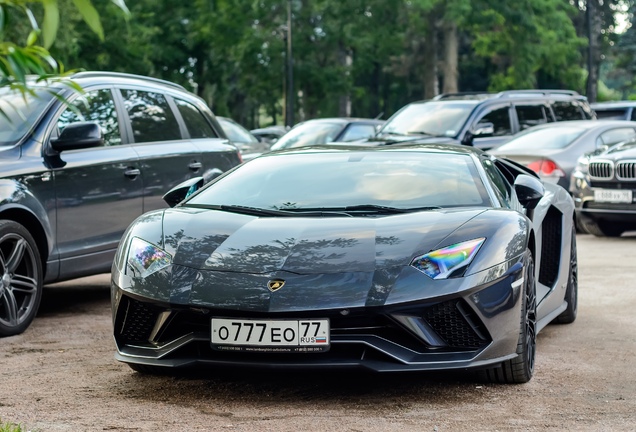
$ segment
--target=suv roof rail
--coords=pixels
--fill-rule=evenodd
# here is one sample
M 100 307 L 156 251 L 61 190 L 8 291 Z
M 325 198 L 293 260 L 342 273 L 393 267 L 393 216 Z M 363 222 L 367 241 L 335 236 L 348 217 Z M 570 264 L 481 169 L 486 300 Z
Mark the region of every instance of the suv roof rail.
M 556 95 L 581 96 L 578 92 L 571 90 L 565 90 L 543 89 L 530 89 L 526 90 L 513 90 L 501 91 L 494 96 L 500 98 L 504 97 L 508 97 L 532 95 L 538 95 L 543 96 Z
M 72 78 L 106 77 L 129 78 L 145 80 L 154 82 L 169 86 L 180 90 L 187 91 L 182 85 L 169 81 L 163 79 L 152 77 L 134 74 L 120 72 L 102 71 L 86 71 L 82 72 L 78 72 L 72 75 Z
M 539 96 L 560 95 L 582 97 L 578 92 L 571 90 L 537 89 L 528 89 L 526 90 L 507 90 L 496 93 L 482 92 L 468 92 L 446 93 L 441 94 L 434 97 L 433 100 L 464 99 L 478 99 L 497 98 L 527 96 Z
M 456 99 L 475 99 L 488 98 L 493 96 L 493 93 L 483 92 L 458 92 L 456 93 L 443 93 L 438 95 L 433 98 L 433 100 Z

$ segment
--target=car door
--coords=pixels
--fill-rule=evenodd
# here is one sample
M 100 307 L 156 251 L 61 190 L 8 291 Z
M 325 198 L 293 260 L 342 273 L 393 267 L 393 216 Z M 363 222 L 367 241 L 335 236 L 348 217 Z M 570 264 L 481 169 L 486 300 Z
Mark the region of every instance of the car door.
M 204 115 L 205 107 L 198 105 L 194 102 L 174 96 L 172 98 L 183 123 L 190 140 L 200 151 L 202 164 L 201 171 L 201 175 L 208 181 L 218 176 L 224 172 L 237 165 L 240 161 L 238 154 L 228 142 L 225 138 L 219 138 L 210 123 L 208 116 Z
M 138 157 L 131 146 L 123 144 L 122 115 L 117 109 L 112 89 L 106 87 L 88 91 L 73 101 L 73 107 L 62 107 L 50 138 L 55 138 L 69 124 L 80 121 L 94 121 L 101 126 L 105 141 L 102 147 L 66 151 L 48 158 L 48 162 L 51 166 L 56 192 L 55 202 L 57 213 L 56 236 L 60 262 L 60 279 L 108 271 L 120 238 L 129 224 L 142 213 L 142 182 Z
M 126 115 L 129 120 L 127 124 L 132 147 L 140 159 L 140 165 L 143 181 L 143 212 L 168 207 L 161 197 L 172 188 L 185 180 L 202 173 L 202 160 L 199 149 L 189 140 L 184 137 L 185 133 L 178 121 L 171 105 L 164 92 L 154 89 L 127 88 L 121 87 L 120 94 Z

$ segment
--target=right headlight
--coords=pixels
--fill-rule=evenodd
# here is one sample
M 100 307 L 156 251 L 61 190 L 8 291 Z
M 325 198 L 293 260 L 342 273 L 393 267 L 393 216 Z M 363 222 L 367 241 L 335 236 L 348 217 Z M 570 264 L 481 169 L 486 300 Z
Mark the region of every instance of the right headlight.
M 450 276 L 455 271 L 469 265 L 486 239 L 484 238 L 480 238 L 451 245 L 428 253 L 413 259 L 410 265 L 433 279 L 444 279 Z
M 128 252 L 128 257 L 126 261 L 125 273 L 131 275 L 129 276 L 144 278 L 170 265 L 172 261 L 172 256 L 160 248 L 138 237 L 133 237 L 129 245 Z

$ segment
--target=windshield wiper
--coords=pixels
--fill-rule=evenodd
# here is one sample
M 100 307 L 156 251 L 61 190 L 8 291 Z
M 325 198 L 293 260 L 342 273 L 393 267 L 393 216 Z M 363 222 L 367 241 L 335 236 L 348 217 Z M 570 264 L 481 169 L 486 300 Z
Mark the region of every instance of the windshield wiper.
M 217 205 L 195 204 L 189 204 L 184 204 L 184 207 L 203 208 L 201 209 L 219 210 L 250 215 L 259 216 L 289 216 L 292 214 L 283 210 L 274 210 L 238 205 Z
M 256 216 L 294 217 L 299 215 L 304 216 L 341 216 L 352 217 L 351 215 L 341 211 L 337 212 L 328 210 L 298 209 L 267 209 L 238 205 L 216 205 L 194 204 L 187 204 L 183 207 L 189 207 L 215 210 L 219 210 Z
M 289 211 L 302 212 L 315 212 L 344 213 L 350 215 L 350 213 L 362 213 L 385 214 L 399 214 L 419 211 L 434 210 L 441 209 L 441 207 L 436 206 L 432 206 L 408 208 L 401 208 L 370 204 L 359 205 L 340 207 L 323 207 L 309 208 L 289 209 Z
M 447 137 L 446 135 L 436 134 L 424 131 L 408 131 L 407 134 L 412 135 L 423 135 L 433 137 Z

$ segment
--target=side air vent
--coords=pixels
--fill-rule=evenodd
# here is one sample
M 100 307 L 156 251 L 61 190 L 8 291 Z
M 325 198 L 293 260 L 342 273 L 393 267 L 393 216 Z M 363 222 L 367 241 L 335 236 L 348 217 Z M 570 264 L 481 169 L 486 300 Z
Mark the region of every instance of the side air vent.
M 562 224 L 563 216 L 561 212 L 554 207 L 550 207 L 543 222 L 541 254 L 541 265 L 539 277 L 539 282 L 547 286 L 553 286 L 556 281 L 558 276 L 561 253 L 562 229 Z

